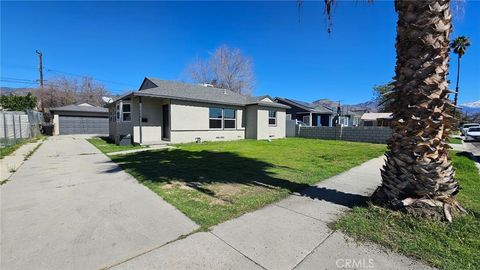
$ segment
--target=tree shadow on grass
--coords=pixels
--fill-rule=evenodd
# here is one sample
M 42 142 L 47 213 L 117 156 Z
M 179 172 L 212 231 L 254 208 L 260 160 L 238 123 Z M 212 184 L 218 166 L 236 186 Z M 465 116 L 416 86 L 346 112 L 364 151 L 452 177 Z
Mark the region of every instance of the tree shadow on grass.
M 474 155 L 474 154 L 470 152 L 462 151 L 463 152 L 458 152 L 457 151 L 456 156 L 461 156 L 466 157 L 476 162 L 479 162 L 480 164 L 480 155 Z
M 112 157 L 112 159 L 140 181 L 149 181 L 159 183 L 166 183 L 181 182 L 190 187 L 209 196 L 216 196 L 215 192 L 204 185 L 207 184 L 237 184 L 260 187 L 277 190 L 281 189 L 286 190 L 290 193 L 314 199 L 323 200 L 336 204 L 351 207 L 364 204 L 368 197 L 356 194 L 347 193 L 323 187 L 318 187 L 281 178 L 273 171 L 276 169 L 297 171 L 285 166 L 279 166 L 252 158 L 244 157 L 232 152 L 202 151 L 187 151 L 179 149 L 168 150 L 139 152 L 126 155 Z M 109 172 L 115 172 L 119 169 L 112 168 Z

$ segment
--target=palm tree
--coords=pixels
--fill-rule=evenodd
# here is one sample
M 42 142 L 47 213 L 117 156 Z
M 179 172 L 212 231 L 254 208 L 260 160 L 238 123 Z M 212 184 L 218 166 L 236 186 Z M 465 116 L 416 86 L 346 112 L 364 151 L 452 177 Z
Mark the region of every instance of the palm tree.
M 459 88 L 460 68 L 461 58 L 465 53 L 470 44 L 469 38 L 465 36 L 459 36 L 450 43 L 450 47 L 457 56 L 457 72 L 456 85 L 454 101 L 454 105 L 456 106 L 457 104 Z M 453 109 L 453 113 L 455 116 L 456 107 Z
M 390 208 L 403 210 L 418 216 L 452 221 L 452 209 L 462 209 L 453 196 L 459 191 L 459 185 L 454 176 L 454 170 L 448 154 L 447 136 L 454 119 L 450 113 L 453 106 L 448 97 L 449 92 L 447 77 L 449 65 L 449 39 L 451 28 L 450 0 L 424 0 L 420 1 L 404 0 L 395 0 L 395 9 L 398 15 L 396 45 L 397 56 L 393 91 L 386 95 L 391 100 L 393 117 L 392 126 L 392 136 L 388 143 L 385 166 L 381 169 L 382 183 L 372 196 L 374 201 Z M 327 13 L 329 17 L 333 0 L 325 0 Z

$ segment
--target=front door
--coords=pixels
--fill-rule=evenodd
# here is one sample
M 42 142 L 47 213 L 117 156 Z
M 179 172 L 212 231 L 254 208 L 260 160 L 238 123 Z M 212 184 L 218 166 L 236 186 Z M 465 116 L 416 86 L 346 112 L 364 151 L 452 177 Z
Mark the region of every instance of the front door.
M 162 128 L 162 139 L 170 140 L 170 120 L 169 109 L 169 105 L 167 104 L 162 106 L 162 113 L 163 117 Z

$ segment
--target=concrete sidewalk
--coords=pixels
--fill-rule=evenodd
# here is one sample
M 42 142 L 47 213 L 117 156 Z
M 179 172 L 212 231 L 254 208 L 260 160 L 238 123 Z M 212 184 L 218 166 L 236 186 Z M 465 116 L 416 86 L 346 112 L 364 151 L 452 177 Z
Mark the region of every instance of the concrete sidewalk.
M 39 140 L 31 143 L 27 143 L 18 148 L 16 151 L 0 160 L 0 180 L 8 180 L 13 173 L 21 166 L 29 154 L 30 155 L 33 152 L 37 146 L 43 142 L 43 140 Z
M 170 242 L 197 229 L 197 225 L 180 212 L 126 173 L 82 137 L 68 136 L 56 136 L 48 138 L 41 146 L 12 176 L 8 182 L 0 187 L 1 197 L 1 260 L 0 269 L 98 269 L 116 264 Z
M 346 172 L 326 180 L 315 186 L 272 205 L 216 226 L 209 232 L 196 233 L 182 240 L 177 241 L 138 256 L 121 264 L 115 265 L 114 269 L 359 269 L 363 268 L 376 269 L 431 269 L 426 266 L 407 257 L 387 251 L 379 246 L 371 244 L 358 244 L 341 233 L 332 231 L 326 224 L 335 220 L 341 214 L 355 204 L 362 203 L 381 182 L 379 170 L 383 163 L 383 158 L 376 158 Z

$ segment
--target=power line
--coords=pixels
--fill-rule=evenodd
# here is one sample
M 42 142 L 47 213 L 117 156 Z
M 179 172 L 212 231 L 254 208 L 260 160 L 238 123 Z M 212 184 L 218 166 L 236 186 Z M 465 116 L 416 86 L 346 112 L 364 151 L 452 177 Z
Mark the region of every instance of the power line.
M 87 75 L 83 75 L 67 72 L 51 69 L 47 69 L 47 72 L 51 72 L 63 74 L 72 76 L 81 77 L 89 77 L 97 81 L 114 84 L 127 86 L 132 87 L 137 87 L 133 85 L 121 82 L 112 81 L 108 80 L 99 79 L 92 76 Z
M 17 78 L 7 77 L 1 76 L 0 78 L 3 80 L 21 81 L 24 82 L 31 82 L 36 83 L 36 80 L 25 79 Z

